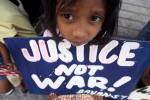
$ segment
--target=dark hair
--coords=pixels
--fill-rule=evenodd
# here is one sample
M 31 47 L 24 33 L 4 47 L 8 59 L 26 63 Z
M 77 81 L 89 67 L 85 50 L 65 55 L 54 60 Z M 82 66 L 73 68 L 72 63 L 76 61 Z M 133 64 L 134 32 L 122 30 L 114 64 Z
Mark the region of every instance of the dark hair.
M 105 44 L 109 42 L 114 33 L 116 33 L 118 29 L 118 19 L 119 11 L 121 6 L 122 0 L 105 0 L 106 6 L 106 10 L 105 19 L 101 28 L 101 29 L 96 37 L 91 41 L 89 41 L 89 44 Z M 60 40 L 60 39 L 56 31 L 56 9 L 57 1 L 59 0 L 43 0 L 44 16 L 43 14 L 44 21 L 43 23 L 45 27 L 45 29 L 49 29 L 55 39 Z M 59 8 L 60 9 L 62 8 L 62 4 L 64 6 L 67 6 L 74 3 L 77 0 L 62 0 L 62 2 Z

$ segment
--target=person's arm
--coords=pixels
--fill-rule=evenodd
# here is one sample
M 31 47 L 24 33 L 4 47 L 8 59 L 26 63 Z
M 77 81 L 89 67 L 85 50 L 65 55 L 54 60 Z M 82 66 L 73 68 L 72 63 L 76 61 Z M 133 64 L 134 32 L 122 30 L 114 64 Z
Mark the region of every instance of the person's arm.
M 0 53 L 2 56 L 4 64 L 4 67 L 8 69 L 13 71 L 17 71 L 15 64 L 13 63 L 11 59 L 10 54 L 5 44 L 4 44 L 0 42 Z

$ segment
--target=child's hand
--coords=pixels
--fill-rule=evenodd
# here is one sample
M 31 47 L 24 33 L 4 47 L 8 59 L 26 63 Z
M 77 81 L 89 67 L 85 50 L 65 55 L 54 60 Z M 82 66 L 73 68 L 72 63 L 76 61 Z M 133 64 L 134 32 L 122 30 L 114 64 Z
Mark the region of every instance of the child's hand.
M 4 68 L 6 68 L 11 71 L 15 72 L 19 72 L 18 71 L 15 64 L 11 62 L 7 63 L 4 63 Z
M 48 96 L 49 99 L 55 99 L 61 95 L 57 95 L 53 93 L 50 93 Z
M 93 95 L 94 100 L 104 100 L 102 99 L 104 98 L 99 95 Z

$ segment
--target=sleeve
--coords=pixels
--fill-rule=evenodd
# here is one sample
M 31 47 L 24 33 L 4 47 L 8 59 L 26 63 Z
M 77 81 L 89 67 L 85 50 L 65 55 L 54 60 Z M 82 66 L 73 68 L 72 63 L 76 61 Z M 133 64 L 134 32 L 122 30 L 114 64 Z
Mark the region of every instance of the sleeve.
M 14 37 L 16 36 L 21 37 L 35 37 L 37 36 L 35 31 L 34 29 L 27 18 L 21 14 L 19 8 L 14 4 L 8 0 L 0 0 L 0 15 L 1 13 L 0 20 L 0 41 L 3 42 L 3 38 Z

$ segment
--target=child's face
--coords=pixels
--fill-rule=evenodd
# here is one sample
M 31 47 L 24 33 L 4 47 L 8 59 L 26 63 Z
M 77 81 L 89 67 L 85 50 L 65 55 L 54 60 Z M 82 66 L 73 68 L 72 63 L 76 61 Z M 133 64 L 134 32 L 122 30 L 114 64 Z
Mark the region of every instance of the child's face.
M 62 10 L 58 10 L 59 7 L 62 1 L 63 0 L 58 0 L 57 9 L 55 10 L 58 11 L 56 20 L 57 21 L 57 25 L 59 29 L 60 32 L 64 38 L 71 42 L 71 44 L 75 46 L 79 46 L 88 42 L 92 40 L 97 35 L 100 30 L 105 18 L 105 4 L 104 0 L 76 0 L 76 2 L 70 6 L 70 5 L 61 9 Z M 63 5 L 62 6 L 63 8 Z

